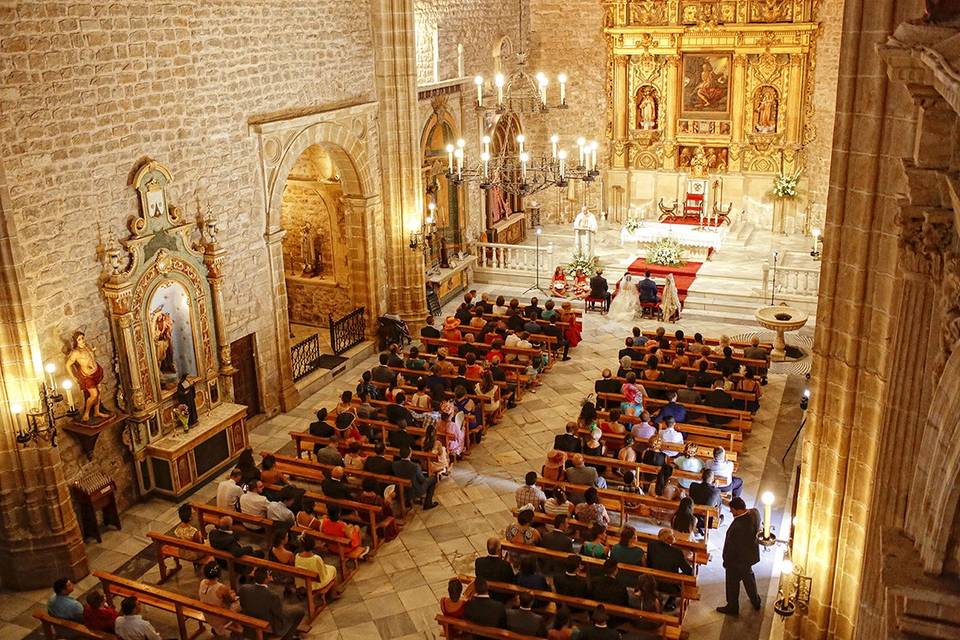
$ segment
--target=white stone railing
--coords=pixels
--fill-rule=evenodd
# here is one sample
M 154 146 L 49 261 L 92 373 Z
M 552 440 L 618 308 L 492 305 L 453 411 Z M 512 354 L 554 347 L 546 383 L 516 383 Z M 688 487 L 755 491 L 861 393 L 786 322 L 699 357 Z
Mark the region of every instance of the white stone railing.
M 764 299 L 769 300 L 771 296 L 771 290 L 775 286 L 775 295 L 780 296 L 808 298 L 815 300 L 818 295 L 820 270 L 816 268 L 777 266 L 774 279 L 774 271 L 769 262 L 765 261 L 763 265 L 762 288 L 762 295 Z
M 553 270 L 554 245 L 551 243 L 538 249 L 532 246 L 507 244 L 476 242 L 473 247 L 477 258 L 475 270 L 503 273 L 515 273 L 519 272 L 534 273 L 539 268 L 541 274 L 550 275 Z

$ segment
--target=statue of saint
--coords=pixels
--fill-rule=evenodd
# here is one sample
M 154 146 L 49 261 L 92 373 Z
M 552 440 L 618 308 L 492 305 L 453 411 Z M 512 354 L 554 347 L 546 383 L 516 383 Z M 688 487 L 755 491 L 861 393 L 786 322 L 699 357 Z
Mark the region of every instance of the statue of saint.
M 84 423 L 90 423 L 91 411 L 94 418 L 107 418 L 111 414 L 103 412 L 102 401 L 99 387 L 104 375 L 102 367 L 96 361 L 94 348 L 86 343 L 85 334 L 78 330 L 73 337 L 74 345 L 66 360 L 66 368 L 77 382 L 83 396 L 83 406 L 80 420 Z
M 173 354 L 173 320 L 171 315 L 163 310 L 162 305 L 153 311 L 153 335 L 157 361 L 161 374 L 176 374 L 176 369 Z
M 778 100 L 776 91 L 773 87 L 765 86 L 760 91 L 754 107 L 755 123 L 754 127 L 756 132 L 764 134 L 776 132 L 777 124 Z
M 698 146 L 690 162 L 691 172 L 691 176 L 702 178 L 707 176 L 708 162 L 703 146 Z
M 657 127 L 657 103 L 654 95 L 655 91 L 652 87 L 641 88 L 641 97 L 637 106 L 637 112 L 638 128 L 642 130 L 655 130 Z

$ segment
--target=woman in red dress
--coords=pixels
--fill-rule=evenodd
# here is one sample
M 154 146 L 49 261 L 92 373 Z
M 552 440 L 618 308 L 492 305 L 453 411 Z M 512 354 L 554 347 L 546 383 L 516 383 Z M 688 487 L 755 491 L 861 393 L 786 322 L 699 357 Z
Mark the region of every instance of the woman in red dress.
M 564 301 L 561 306 L 559 321 L 567 324 L 565 331 L 565 336 L 571 348 L 576 347 L 582 340 L 582 326 L 569 301 Z

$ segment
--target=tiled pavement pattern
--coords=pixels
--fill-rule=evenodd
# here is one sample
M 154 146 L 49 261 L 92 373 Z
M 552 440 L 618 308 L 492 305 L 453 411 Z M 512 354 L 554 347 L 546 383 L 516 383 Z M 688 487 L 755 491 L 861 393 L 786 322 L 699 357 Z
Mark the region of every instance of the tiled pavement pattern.
M 442 505 L 427 513 L 416 512 L 403 528 L 399 538 L 383 546 L 347 587 L 342 597 L 318 616 L 306 638 L 313 640 L 407 640 L 436 637 L 439 631 L 434 619 L 448 579 L 456 573 L 472 573 L 474 557 L 484 552 L 487 537 L 499 534 L 512 519 L 513 493 L 527 470 L 539 469 L 555 434 L 576 414 L 602 368 L 615 364 L 625 330 L 593 314 L 585 319 L 584 342 L 571 352 L 573 360 L 556 364 L 535 394 L 527 395 L 471 452 L 438 487 L 437 499 Z M 779 461 L 799 422 L 799 410 L 795 408 L 804 384 L 799 376 L 771 375 L 738 472 L 745 480 L 745 498 L 750 505 L 763 489 L 773 489 L 778 496 L 786 496 L 786 478 Z M 170 531 L 176 522 L 176 504 L 154 498 L 123 512 L 123 531 L 107 531 L 101 543 L 88 546 L 91 568 L 109 571 L 155 583 L 159 573 L 144 534 L 149 531 Z M 693 639 L 735 638 L 741 640 L 768 636 L 773 612 L 766 596 L 762 617 L 746 606 L 740 619 L 726 619 L 712 610 L 723 601 L 723 576 L 719 558 L 724 529 L 711 535 L 711 563 L 699 571 L 702 600 L 690 606 L 684 626 Z M 305 429 L 316 407 L 331 406 L 340 390 L 353 385 L 362 368 L 348 371 L 290 413 L 277 416 L 254 429 L 250 438 L 255 451 L 292 449 L 287 431 Z M 49 593 L 42 591 L 0 594 L 0 639 L 40 638 L 30 614 Z M 165 585 L 184 593 L 195 594 L 197 580 L 188 566 Z M 670 326 L 711 336 L 743 330 L 700 322 Z M 763 596 L 774 564 L 774 554 L 767 554 L 756 568 Z M 155 609 L 145 613 L 162 631 L 176 629 Z M 190 499 L 213 501 L 216 482 L 211 482 Z M 97 580 L 90 576 L 79 583 L 78 596 L 97 585 Z M 635 519 L 637 525 L 655 531 L 655 523 Z

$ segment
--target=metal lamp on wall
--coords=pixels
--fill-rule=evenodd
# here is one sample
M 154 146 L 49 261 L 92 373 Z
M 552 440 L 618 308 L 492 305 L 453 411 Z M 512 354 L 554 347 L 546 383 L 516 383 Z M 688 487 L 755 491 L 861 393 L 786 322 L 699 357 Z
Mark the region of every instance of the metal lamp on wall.
M 56 369 L 55 363 L 48 362 L 43 366 L 47 378 L 39 383 L 39 404 L 35 407 L 24 408 L 21 403 L 13 403 L 10 408 L 14 420 L 16 433 L 15 438 L 19 444 L 25 444 L 42 439 L 48 439 L 53 447 L 57 446 L 57 421 L 66 417 L 75 418 L 79 415 L 73 397 L 73 381 L 67 378 L 61 382 L 62 394 L 58 388 L 54 376 Z M 59 408 L 65 402 L 65 408 Z

